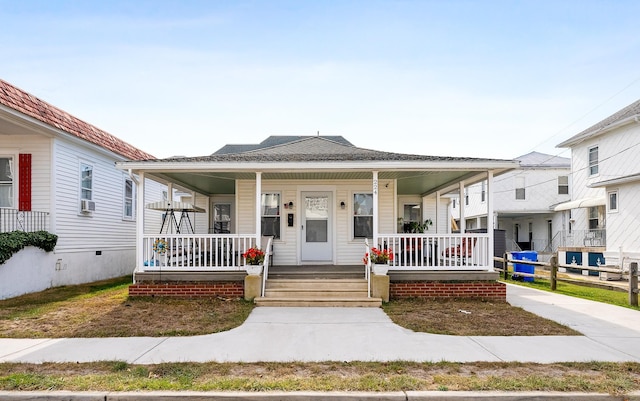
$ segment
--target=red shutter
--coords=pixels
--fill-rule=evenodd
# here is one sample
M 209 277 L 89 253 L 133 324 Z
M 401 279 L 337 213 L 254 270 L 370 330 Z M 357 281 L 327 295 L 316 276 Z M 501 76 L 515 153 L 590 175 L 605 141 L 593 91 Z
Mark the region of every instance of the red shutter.
M 19 157 L 19 202 L 18 209 L 21 211 L 31 211 L 31 178 L 32 156 L 31 154 L 20 154 Z

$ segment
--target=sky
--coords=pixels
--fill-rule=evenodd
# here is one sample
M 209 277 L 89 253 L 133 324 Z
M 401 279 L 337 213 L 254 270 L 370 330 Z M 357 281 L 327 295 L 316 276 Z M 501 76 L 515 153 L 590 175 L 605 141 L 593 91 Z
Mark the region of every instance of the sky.
M 634 0 L 475 0 L 428 0 L 420 1 L 336 0 L 248 1 L 142 0 L 130 1 L 0 0 L 0 78 L 159 158 L 208 155 L 227 144 L 257 144 L 270 135 L 341 135 L 357 147 L 410 154 L 510 159 L 535 151 L 570 158 L 570 151 L 555 146 L 640 98 L 640 36 L 637 31 L 640 1 Z

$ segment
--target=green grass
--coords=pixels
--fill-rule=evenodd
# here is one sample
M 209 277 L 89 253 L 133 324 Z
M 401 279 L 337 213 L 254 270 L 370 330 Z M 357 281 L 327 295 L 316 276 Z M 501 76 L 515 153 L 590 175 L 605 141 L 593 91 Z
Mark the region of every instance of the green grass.
M 549 280 L 536 278 L 534 282 L 529 282 L 506 280 L 501 280 L 502 282 L 519 285 L 523 286 L 570 296 L 609 304 L 628 308 L 636 310 L 640 310 L 640 308 L 629 305 L 628 294 L 625 292 L 580 285 L 559 281 L 556 284 L 556 291 L 551 291 Z

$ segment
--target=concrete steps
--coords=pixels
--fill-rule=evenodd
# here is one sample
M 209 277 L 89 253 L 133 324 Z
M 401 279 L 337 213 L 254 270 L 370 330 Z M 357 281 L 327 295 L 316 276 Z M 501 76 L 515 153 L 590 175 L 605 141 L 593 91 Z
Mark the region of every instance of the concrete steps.
M 267 279 L 264 297 L 256 298 L 254 302 L 259 306 L 297 306 L 356 307 L 379 307 L 383 304 L 381 298 L 367 298 L 367 281 L 363 279 L 348 279 L 344 278 L 338 279 L 321 279 L 317 278 L 301 279 Z

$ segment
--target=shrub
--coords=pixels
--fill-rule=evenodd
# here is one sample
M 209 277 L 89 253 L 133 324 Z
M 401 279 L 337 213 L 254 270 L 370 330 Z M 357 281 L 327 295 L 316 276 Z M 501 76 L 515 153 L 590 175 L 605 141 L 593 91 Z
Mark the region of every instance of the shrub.
M 57 242 L 58 236 L 45 231 L 30 232 L 16 231 L 11 232 L 0 233 L 0 264 L 2 264 L 12 257 L 15 253 L 28 246 L 33 246 L 38 247 L 47 252 L 53 251 Z

